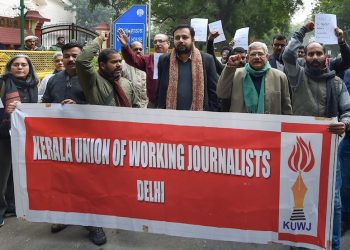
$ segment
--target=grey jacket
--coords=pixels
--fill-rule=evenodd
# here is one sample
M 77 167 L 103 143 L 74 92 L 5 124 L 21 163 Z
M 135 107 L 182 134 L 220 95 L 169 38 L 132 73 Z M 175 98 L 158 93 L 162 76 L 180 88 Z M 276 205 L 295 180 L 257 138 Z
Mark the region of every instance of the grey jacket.
M 318 81 L 307 76 L 305 72 L 305 68 L 301 66 L 297 62 L 297 49 L 302 43 L 307 30 L 303 26 L 299 31 L 295 32 L 289 43 L 285 49 L 282 58 L 284 62 L 285 69 L 292 91 L 292 100 L 293 114 L 298 115 L 318 116 L 325 117 L 328 115 L 325 113 L 327 100 L 326 85 L 326 80 Z M 345 123 L 347 127 L 346 129 L 347 133 L 350 132 L 349 128 L 350 120 L 350 97 L 346 87 L 340 78 L 335 77 L 334 81 L 336 93 L 339 120 Z

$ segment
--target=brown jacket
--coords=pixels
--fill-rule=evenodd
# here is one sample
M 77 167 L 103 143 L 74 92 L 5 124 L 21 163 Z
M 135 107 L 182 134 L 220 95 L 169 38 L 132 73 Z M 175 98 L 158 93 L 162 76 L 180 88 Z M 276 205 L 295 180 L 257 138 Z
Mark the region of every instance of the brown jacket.
M 282 72 L 278 70 L 272 68 L 266 73 L 265 84 L 265 114 L 281 114 L 292 115 L 292 110 L 290 96 L 289 92 L 288 81 L 286 75 Z M 246 107 L 244 102 L 243 93 L 243 80 L 246 73 L 245 68 L 240 68 L 236 69 L 235 67 L 226 66 L 222 72 L 218 82 L 217 89 L 217 94 L 219 98 L 231 100 L 230 112 L 247 113 Z

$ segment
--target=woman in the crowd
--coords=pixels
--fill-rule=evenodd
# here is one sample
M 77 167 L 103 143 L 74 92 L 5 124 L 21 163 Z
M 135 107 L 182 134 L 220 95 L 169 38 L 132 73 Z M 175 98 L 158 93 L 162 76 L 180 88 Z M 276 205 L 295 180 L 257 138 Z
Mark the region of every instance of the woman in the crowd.
M 36 103 L 38 100 L 38 90 L 37 86 L 39 81 L 32 63 L 29 57 L 25 55 L 16 55 L 9 60 L 6 66 L 4 74 L 0 78 L 0 94 L 1 99 L 0 108 L 0 226 L 4 225 L 4 217 L 7 216 L 15 215 L 15 208 L 13 187 L 12 166 L 11 152 L 10 129 L 10 116 L 11 114 L 19 103 Z

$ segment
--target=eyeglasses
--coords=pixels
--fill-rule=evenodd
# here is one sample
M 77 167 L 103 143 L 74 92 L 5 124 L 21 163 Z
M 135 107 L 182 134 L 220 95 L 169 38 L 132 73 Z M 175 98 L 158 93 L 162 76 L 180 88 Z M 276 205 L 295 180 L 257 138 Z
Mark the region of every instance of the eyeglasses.
M 254 57 L 259 56 L 257 57 L 262 58 L 266 56 L 267 55 L 261 52 L 255 52 L 257 53 L 253 53 L 249 54 L 249 57 Z
M 162 43 L 166 42 L 168 40 L 164 40 L 158 39 L 156 40 L 155 41 L 154 39 L 153 44 Z

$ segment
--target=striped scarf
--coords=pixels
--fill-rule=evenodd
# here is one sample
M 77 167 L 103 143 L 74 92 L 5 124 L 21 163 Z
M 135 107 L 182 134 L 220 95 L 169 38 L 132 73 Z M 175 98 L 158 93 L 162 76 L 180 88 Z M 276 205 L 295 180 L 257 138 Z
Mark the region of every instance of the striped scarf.
M 204 103 L 204 79 L 203 64 L 201 55 L 199 50 L 193 45 L 192 50 L 192 56 L 191 60 L 192 68 L 192 99 L 191 110 L 196 111 L 202 111 Z M 178 62 L 176 55 L 175 48 L 170 55 L 169 78 L 169 83 L 167 91 L 166 105 L 166 109 L 177 109 L 178 79 L 179 75 Z

